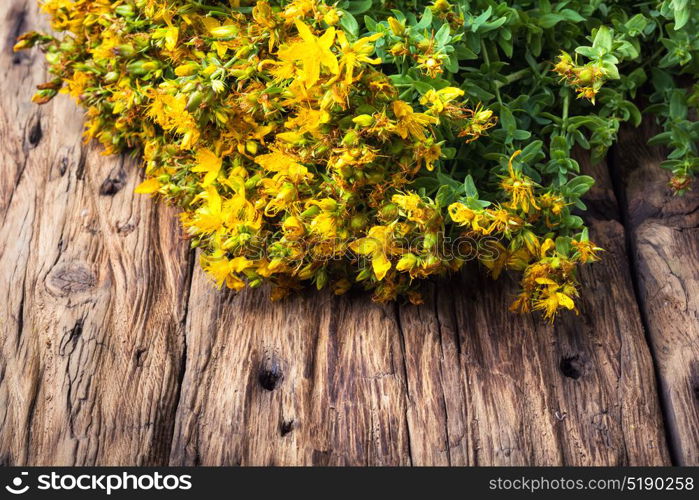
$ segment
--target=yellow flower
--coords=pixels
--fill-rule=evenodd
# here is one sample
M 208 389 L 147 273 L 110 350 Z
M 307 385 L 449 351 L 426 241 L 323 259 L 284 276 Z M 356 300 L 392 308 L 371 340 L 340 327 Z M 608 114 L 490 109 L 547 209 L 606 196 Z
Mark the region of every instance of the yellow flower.
M 148 115 L 156 121 L 163 129 L 185 135 L 181 146 L 184 150 L 195 144 L 199 138 L 199 130 L 196 122 L 187 109 L 187 99 L 184 95 L 174 96 L 155 91 L 151 91 L 150 95 L 152 101 L 148 110 Z
M 273 199 L 268 202 L 264 210 L 265 215 L 269 217 L 275 217 L 280 211 L 288 209 L 291 204 L 298 198 L 298 192 L 295 186 L 289 182 L 284 182 L 280 184 L 270 179 L 263 179 L 263 185 L 268 185 L 267 192 L 276 193 Z
M 339 68 L 337 58 L 330 49 L 335 41 L 335 28 L 329 27 L 321 37 L 315 37 L 311 32 L 309 27 L 299 20 L 295 20 L 295 24 L 302 41 L 294 43 L 286 47 L 279 50 L 278 57 L 283 62 L 301 61 L 303 69 L 302 81 L 309 87 L 314 85 L 318 81 L 322 66 L 332 74 L 336 76 L 339 72 Z
M 464 95 L 464 91 L 455 87 L 446 87 L 439 90 L 429 89 L 421 98 L 419 102 L 424 106 L 428 107 L 430 112 L 438 115 L 443 113 L 449 104 L 450 103 Z
M 457 202 L 452 204 L 448 207 L 448 211 L 451 218 L 454 222 L 460 225 L 468 225 L 475 219 L 477 215 L 475 211 L 467 207 L 461 203 Z
M 176 48 L 179 36 L 179 29 L 173 26 L 169 26 L 169 27 L 156 30 L 152 35 L 153 40 L 164 40 L 164 45 L 166 49 L 171 51 Z
M 543 209 L 548 209 L 551 213 L 558 216 L 566 205 L 564 198 L 561 196 L 553 193 L 547 192 L 538 197 L 538 205 Z
M 424 71 L 430 78 L 435 78 L 443 72 L 443 68 L 442 68 L 444 56 L 437 54 L 425 54 L 423 55 L 419 55 L 417 59 L 418 63 L 418 67 Z
M 303 133 L 308 132 L 317 137 L 322 136 L 320 127 L 330 121 L 330 114 L 324 110 L 317 110 L 303 107 L 299 109 L 296 116 L 286 121 L 285 126 L 290 129 L 298 129 L 298 133 Z
M 539 296 L 534 302 L 534 310 L 543 310 L 545 319 L 552 321 L 558 309 L 563 308 L 570 310 L 575 309 L 575 304 L 572 298 L 561 290 L 563 287 L 554 281 L 548 278 L 537 278 L 536 283 L 543 286 Z
M 337 9 L 332 8 L 326 12 L 323 17 L 323 21 L 329 26 L 333 26 L 337 25 L 340 21 L 340 14 Z
M 352 83 L 354 70 L 363 63 L 372 64 L 378 64 L 382 62 L 380 58 L 371 58 L 368 56 L 374 52 L 374 46 L 370 43 L 377 40 L 384 35 L 380 33 L 376 33 L 370 36 L 361 38 L 353 43 L 349 43 L 344 32 L 338 30 L 337 37 L 340 47 L 340 71 L 345 70 L 345 83 L 349 84 Z
M 296 183 L 313 177 L 306 167 L 300 164 L 291 156 L 279 151 L 273 152 L 255 157 L 255 162 L 267 170 L 278 173 L 275 177 L 279 179 L 286 178 Z
M 570 242 L 575 249 L 577 260 L 583 263 L 598 261 L 601 258 L 596 254 L 602 250 L 602 248 L 598 247 L 592 242 L 588 240 L 578 241 L 574 240 Z
M 216 178 L 217 178 L 222 166 L 222 159 L 210 150 L 206 148 L 202 148 L 197 153 L 197 165 L 191 169 L 192 172 L 205 173 L 204 178 L 200 184 L 204 187 L 211 185 Z
M 282 14 L 284 18 L 293 20 L 305 17 L 314 12 L 316 8 L 316 0 L 292 0 L 285 8 Z
M 399 207 L 400 207 L 408 220 L 421 224 L 425 224 L 434 216 L 434 210 L 427 206 L 426 204 L 416 192 L 410 192 L 406 194 L 397 194 L 393 195 L 391 201 Z
M 196 73 L 199 68 L 198 64 L 193 62 L 189 62 L 175 67 L 174 71 L 176 75 L 181 77 L 184 76 L 190 76 Z
M 425 129 L 428 125 L 440 123 L 437 118 L 421 113 L 416 113 L 410 105 L 403 101 L 397 100 L 392 103 L 393 112 L 397 120 L 394 130 L 401 138 L 405 139 L 409 137 L 422 141 L 426 140 Z
M 201 232 L 212 232 L 218 229 L 222 226 L 224 219 L 224 215 L 222 211 L 222 200 L 216 188 L 212 186 L 207 187 L 205 192 L 206 204 L 196 211 L 197 227 Z
M 489 209 L 486 213 L 488 214 L 490 223 L 489 227 L 485 230 L 485 234 L 490 234 L 493 232 L 503 233 L 509 235 L 511 231 L 521 228 L 523 224 L 522 219 L 502 208 L 497 208 L 495 209 Z
M 466 125 L 459 134 L 459 137 L 468 137 L 467 142 L 471 142 L 476 140 L 486 133 L 487 130 L 495 126 L 497 122 L 497 117 L 493 115 L 492 110 L 483 108 L 483 107 L 480 103 L 472 112 L 472 116 Z
M 389 226 L 373 226 L 369 231 L 366 237 L 356 240 L 350 244 L 350 249 L 361 255 L 369 255 L 372 263 L 372 268 L 377 279 L 381 282 L 392 266 L 392 265 L 387 255 L 392 237 L 393 228 Z
M 303 236 L 305 229 L 301 221 L 298 217 L 294 216 L 288 216 L 284 221 L 282 226 L 284 233 L 287 238 L 292 240 L 296 240 Z
M 92 82 L 92 76 L 88 73 L 80 71 L 74 71 L 72 78 L 67 79 L 63 82 L 66 84 L 61 91 L 63 93 L 67 93 L 78 101 L 85 90 Z
M 529 208 L 539 209 L 536 203 L 533 190 L 535 183 L 520 171 L 515 171 L 513 165 L 514 159 L 522 152 L 518 149 L 510 158 L 508 164 L 508 176 L 503 178 L 501 182 L 501 187 L 510 197 L 509 207 L 516 210 L 520 209 L 525 213 L 529 212 Z
M 310 226 L 312 232 L 320 236 L 324 239 L 329 239 L 334 238 L 337 234 L 338 219 L 332 213 L 321 213 L 312 219 Z
M 416 267 L 419 263 L 419 260 L 417 256 L 411 253 L 407 253 L 400 258 L 396 265 L 396 269 L 401 272 L 410 271 Z
M 242 272 L 253 265 L 253 262 L 243 257 L 236 257 L 232 259 L 225 258 L 217 259 L 210 259 L 202 254 L 202 265 L 204 269 L 214 280 L 220 289 L 225 282 L 227 287 L 237 291 L 245 287 L 245 282 L 234 274 Z
M 416 162 L 423 162 L 428 171 L 433 171 L 435 162 L 439 160 L 443 155 L 440 143 L 434 143 L 433 139 L 429 138 L 423 143 L 416 144 L 413 156 Z

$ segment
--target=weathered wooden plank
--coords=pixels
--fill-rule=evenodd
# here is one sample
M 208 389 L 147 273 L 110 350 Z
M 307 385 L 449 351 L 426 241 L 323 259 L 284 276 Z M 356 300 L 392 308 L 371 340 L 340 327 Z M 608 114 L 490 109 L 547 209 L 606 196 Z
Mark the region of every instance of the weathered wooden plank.
M 187 325 L 187 360 L 170 464 L 319 465 L 406 465 L 410 463 L 408 430 L 405 418 L 404 364 L 400 341 L 392 308 L 376 306 L 365 297 L 340 298 L 318 293 L 309 293 L 280 302 L 270 302 L 267 290 L 248 291 L 238 294 L 216 291 L 200 270 L 196 270 L 193 277 Z
M 377 306 L 362 296 L 336 297 L 315 293 L 278 303 L 268 303 L 265 291 L 245 292 L 236 296 L 214 292 L 198 271 L 193 278 L 187 327 L 187 361 L 171 459 L 171 464 L 416 464 L 513 465 L 517 464 L 642 465 L 669 463 L 651 360 L 635 302 L 625 251 L 623 226 L 616 220 L 591 219 L 593 234 L 608 251 L 604 261 L 585 271 L 583 279 L 587 286 L 580 317 L 566 317 L 554 330 L 529 316 L 516 316 L 506 310 L 517 288 L 507 279 L 494 284 L 474 268 L 462 278 L 434 284 L 423 306 Z M 593 211 L 606 212 L 616 206 L 605 170 L 598 168 L 602 183 L 592 194 Z M 269 392 L 259 381 L 266 367 L 279 367 L 284 376 Z
M 448 451 L 436 463 L 493 465 L 560 464 L 582 465 L 661 464 L 669 461 L 654 384 L 652 365 L 635 308 L 622 246 L 623 232 L 617 221 L 593 222 L 593 235 L 609 250 L 604 262 L 587 270 L 583 278 L 588 288 L 583 297 L 580 317 L 566 317 L 553 329 L 527 317 L 510 316 L 505 307 L 515 291 L 512 283 L 505 280 L 493 285 L 483 276 L 475 275 L 438 287 L 433 300 L 438 316 L 427 322 L 413 306 L 402 313 L 415 318 L 403 320 L 408 353 L 413 345 L 417 352 L 407 358 L 417 363 L 408 365 L 411 399 L 411 443 L 424 443 L 420 449 L 412 448 L 415 462 L 434 463 L 435 444 L 449 443 Z
M 699 192 L 695 189 L 681 198 L 673 195 L 667 185 L 669 175 L 660 168 L 659 164 L 665 156 L 662 150 L 646 146 L 645 138 L 653 135 L 653 127 L 647 123 L 641 130 L 627 130 L 624 136 L 626 147 L 617 155 L 616 164 L 622 177 L 620 184 L 625 194 L 624 207 L 627 214 L 640 300 L 657 368 L 661 393 L 665 409 L 666 423 L 675 461 L 683 465 L 699 465 Z
M 0 5 L 0 67 L 12 68 L 0 81 L 0 140 L 3 148 L 0 201 L 3 224 L 0 230 L 0 409 L 0 459 L 10 464 L 238 464 L 503 464 L 660 464 L 669 461 L 651 362 L 636 308 L 616 205 L 603 169 L 594 172 L 602 181 L 591 195 L 592 234 L 608 251 L 605 260 L 584 271 L 585 290 L 579 317 L 567 317 L 553 329 L 532 318 L 506 312 L 516 286 L 507 278 L 494 285 L 479 271 L 433 285 L 425 306 L 375 305 L 362 294 L 339 298 L 312 292 L 280 303 L 269 303 L 266 289 L 235 294 L 215 291 L 197 268 L 189 288 L 186 249 L 171 212 L 132 194 L 138 170 L 79 145 L 80 117 L 64 97 L 39 110 L 29 103 L 32 85 L 41 81 L 42 65 L 37 53 L 14 55 L 9 52 L 14 35 L 38 22 L 32 0 L 13 0 Z M 697 419 L 681 411 L 672 424 L 683 447 Z M 688 341 L 674 336 L 669 347 L 676 363 L 675 341 Z M 676 315 L 657 321 L 671 325 Z
M 14 36 L 23 30 L 46 25 L 32 0 L 3 1 L 0 13 L 1 67 L 8 70 L 0 76 L 0 137 L 3 149 L 1 172 L 3 220 L 0 230 L 0 346 L 0 408 L 0 456 L 6 464 L 155 464 L 167 461 L 178 394 L 183 345 L 183 323 L 188 285 L 187 245 L 179 235 L 172 210 L 155 208 L 149 199 L 132 194 L 139 177 L 137 167 L 118 157 L 104 158 L 95 147 L 84 148 L 81 139 L 82 118 L 75 105 L 63 95 L 41 109 L 29 102 L 34 86 L 44 80 L 42 56 L 36 51 L 18 55 L 11 53 Z

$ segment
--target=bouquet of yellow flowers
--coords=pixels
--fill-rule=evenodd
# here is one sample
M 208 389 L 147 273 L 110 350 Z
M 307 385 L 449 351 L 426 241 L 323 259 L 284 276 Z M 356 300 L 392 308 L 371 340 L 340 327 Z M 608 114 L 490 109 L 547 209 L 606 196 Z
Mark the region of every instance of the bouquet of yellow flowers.
M 634 2 L 516 1 L 509 4 L 492 1 L 342 0 L 332 5 L 321 0 L 209 0 L 42 0 L 57 35 L 32 32 L 19 37 L 17 50 L 39 45 L 45 52 L 54 79 L 41 85 L 34 101 L 42 104 L 64 91 L 86 108 L 86 137 L 98 139 L 109 152 L 139 150 L 144 160 L 146 179 L 136 190 L 171 202 L 182 208 L 181 224 L 200 253 L 202 266 L 217 284 L 237 290 L 271 281 L 278 299 L 308 281 L 342 294 L 358 283 L 383 302 L 404 295 L 419 304 L 419 280 L 459 270 L 467 260 L 479 260 L 496 278 L 504 269 L 521 273 L 521 292 L 512 307 L 520 311 L 540 310 L 551 319 L 559 309 L 575 309 L 577 266 L 596 260 L 598 251 L 574 209 L 585 209 L 580 199 L 593 183 L 569 154 L 576 143 L 602 159 L 623 121 L 641 122 L 639 109 L 629 100 L 647 81 L 642 51 L 661 49 L 653 57 L 661 63 L 653 78 L 661 88 L 650 96 L 659 116 L 672 107 L 672 122 L 658 139 L 676 147 L 669 163 L 677 190 L 686 189 L 696 166 L 696 125 L 687 119 L 686 106 L 699 100 L 672 79 L 686 68 L 695 68 L 696 37 L 688 36 L 699 24 L 697 11 L 676 1 L 636 7 Z M 680 43 L 685 34 L 685 56 L 667 42 Z M 674 37 L 648 44 L 672 28 Z

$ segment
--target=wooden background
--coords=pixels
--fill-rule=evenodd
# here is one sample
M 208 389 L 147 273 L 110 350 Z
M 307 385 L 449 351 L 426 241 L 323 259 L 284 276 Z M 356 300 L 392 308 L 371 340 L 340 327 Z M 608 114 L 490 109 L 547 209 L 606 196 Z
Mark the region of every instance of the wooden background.
M 699 464 L 699 195 L 673 198 L 664 185 L 668 176 L 658 169 L 659 152 L 644 146 L 644 131 L 628 131 L 606 165 L 585 168 L 600 181 L 590 194 L 588 220 L 595 240 L 607 250 L 603 261 L 585 269 L 581 315 L 567 315 L 552 329 L 533 317 L 506 312 L 517 285 L 508 277 L 494 283 L 473 267 L 462 277 L 432 284 L 424 306 L 376 305 L 360 294 L 340 298 L 312 291 L 281 303 L 269 303 L 267 291 L 219 292 L 205 279 L 175 220 L 176 211 L 132 193 L 141 173 L 135 161 L 101 156 L 98 148 L 81 142 L 81 115 L 69 97 L 61 96 L 42 108 L 29 102 L 35 85 L 46 80 L 43 58 L 37 51 L 12 54 L 13 39 L 25 30 L 46 26 L 32 0 L 1 0 L 0 19 L 0 463 L 11 465 L 281 464 L 406 465 L 622 465 Z

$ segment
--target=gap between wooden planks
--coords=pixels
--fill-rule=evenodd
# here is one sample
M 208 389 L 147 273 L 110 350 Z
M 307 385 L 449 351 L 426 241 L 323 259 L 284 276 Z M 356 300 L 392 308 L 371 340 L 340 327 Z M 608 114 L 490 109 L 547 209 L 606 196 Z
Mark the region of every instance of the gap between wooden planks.
M 568 316 L 553 329 L 528 316 L 515 316 L 506 310 L 517 286 L 508 278 L 495 283 L 473 269 L 462 277 L 429 285 L 425 306 L 375 305 L 362 294 L 340 297 L 310 292 L 281 303 L 270 303 L 265 289 L 234 294 L 214 290 L 198 268 L 175 221 L 176 211 L 132 193 L 141 174 L 135 162 L 100 155 L 98 148 L 81 144 L 81 115 L 66 95 L 39 109 L 30 102 L 33 86 L 46 78 L 39 52 L 11 54 L 12 39 L 22 31 L 45 25 L 32 0 L 10 0 L 0 5 L 0 67 L 4 69 L 0 99 L 1 188 L 0 193 L 0 293 L 0 462 L 7 464 L 82 465 L 198 464 L 557 465 L 637 465 L 698 462 L 696 398 L 697 375 L 696 267 L 698 248 L 689 223 L 654 215 L 652 230 L 642 231 L 646 216 L 626 207 L 637 196 L 666 205 L 662 187 L 647 193 L 648 183 L 626 181 L 644 171 L 659 179 L 655 157 L 641 156 L 641 170 L 623 174 L 615 186 L 624 199 L 620 213 L 606 166 L 586 167 L 600 181 L 590 195 L 592 236 L 607 250 L 604 261 L 587 269 L 580 317 Z M 673 217 L 688 211 L 689 201 L 674 201 Z M 625 225 L 634 258 L 626 252 Z

